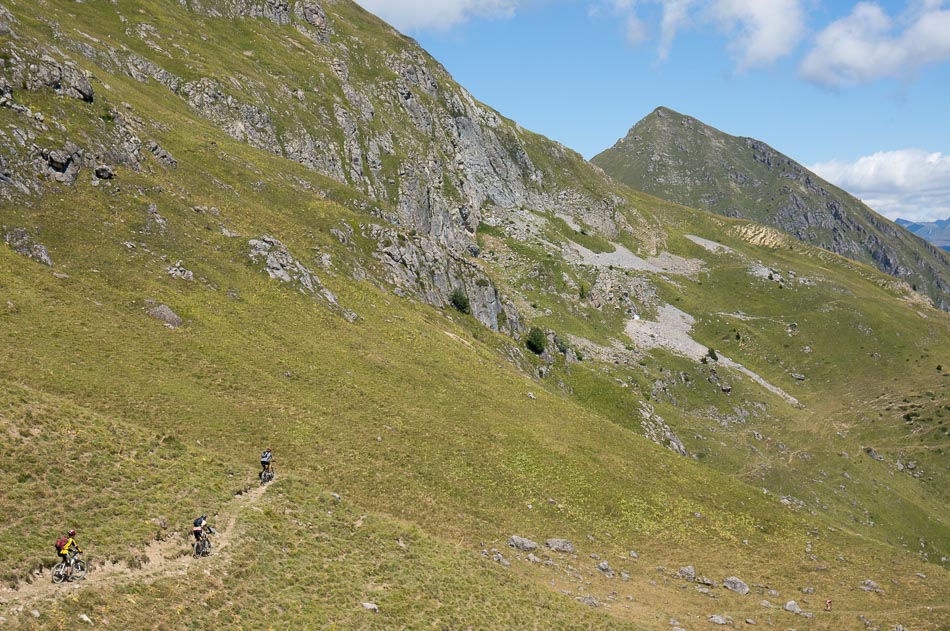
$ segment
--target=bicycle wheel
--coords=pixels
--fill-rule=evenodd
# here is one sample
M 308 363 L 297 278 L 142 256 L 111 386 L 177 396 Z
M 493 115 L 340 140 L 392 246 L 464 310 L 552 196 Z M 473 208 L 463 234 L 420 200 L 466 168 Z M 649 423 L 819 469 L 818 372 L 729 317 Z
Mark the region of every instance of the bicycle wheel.
M 66 567 L 64 563 L 60 562 L 53 567 L 51 574 L 52 582 L 56 584 L 61 583 L 66 577 Z
M 74 563 L 72 576 L 74 580 L 77 580 L 84 577 L 87 571 L 86 563 L 82 560 L 77 559 Z
M 194 545 L 194 549 L 193 556 L 194 558 L 198 558 L 200 557 L 202 548 L 201 547 L 201 541 L 199 539 Z

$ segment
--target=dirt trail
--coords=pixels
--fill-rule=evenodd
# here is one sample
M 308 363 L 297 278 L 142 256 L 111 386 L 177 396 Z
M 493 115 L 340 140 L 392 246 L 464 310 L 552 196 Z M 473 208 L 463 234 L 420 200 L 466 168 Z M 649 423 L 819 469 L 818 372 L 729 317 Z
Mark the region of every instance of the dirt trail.
M 90 569 L 85 580 L 54 585 L 47 570 L 32 583 L 19 585 L 16 589 L 0 588 L 0 612 L 22 613 L 27 605 L 49 598 L 59 597 L 73 590 L 96 589 L 132 581 L 151 581 L 170 576 L 183 575 L 194 565 L 208 562 L 202 559 L 194 559 L 191 553 L 193 541 L 190 534 L 190 529 L 186 529 L 187 541 L 182 536 L 172 536 L 162 541 L 154 541 L 145 546 L 144 553 L 149 562 L 134 570 L 123 564 L 110 563 Z M 255 505 L 266 491 L 267 487 L 256 486 L 236 494 L 231 502 L 221 511 L 221 515 L 230 515 L 226 526 L 222 528 L 216 523 L 217 535 L 212 535 L 213 555 L 222 553 L 235 540 L 238 515 L 242 509 Z

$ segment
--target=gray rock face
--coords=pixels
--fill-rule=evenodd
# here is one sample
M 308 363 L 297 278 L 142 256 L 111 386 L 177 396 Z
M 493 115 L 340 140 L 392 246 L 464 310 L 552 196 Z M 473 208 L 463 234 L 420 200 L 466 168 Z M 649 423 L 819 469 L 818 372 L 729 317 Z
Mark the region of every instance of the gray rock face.
M 556 552 L 571 553 L 571 554 L 575 553 L 575 548 L 571 542 L 565 539 L 551 538 L 545 542 L 546 547 Z
M 219 83 L 211 78 L 204 78 L 184 84 L 181 88 L 181 92 L 191 106 L 198 110 L 200 114 L 218 125 L 233 138 L 270 153 L 281 154 L 282 152 L 273 123 L 269 114 L 260 107 L 238 99 L 223 91 Z
M 538 548 L 538 544 L 531 540 L 519 536 L 513 535 L 507 540 L 507 545 L 522 551 L 530 552 L 535 550 Z
M 4 241 L 16 252 L 33 260 L 48 266 L 52 266 L 53 264 L 46 247 L 42 244 L 35 241 L 26 229 L 22 228 L 14 228 L 4 236 Z
M 749 593 L 750 589 L 748 585 L 740 579 L 734 576 L 726 578 L 723 582 L 723 586 L 728 589 L 741 595 L 745 595 Z
M 460 288 L 469 299 L 472 315 L 491 329 L 517 333 L 521 328 L 520 318 L 515 306 L 503 298 L 488 275 L 483 272 L 480 267 L 465 256 L 454 252 L 437 240 L 423 236 L 408 237 L 397 230 L 373 224 L 365 228 L 363 235 L 378 243 L 377 258 L 384 264 L 388 274 L 388 281 L 394 285 L 398 294 L 415 296 L 429 304 L 445 308 L 450 304 L 453 291 Z
M 29 51 L 25 55 L 34 55 L 33 59 L 29 60 L 17 59 L 11 70 L 14 80 L 28 90 L 50 89 L 61 95 L 78 99 L 91 103 L 94 99 L 94 92 L 91 84 L 83 71 L 69 61 L 61 62 L 46 53 Z
M 183 319 L 179 316 L 168 306 L 164 304 L 160 304 L 147 310 L 147 314 L 152 317 L 161 320 L 170 328 L 178 328 L 184 323 Z

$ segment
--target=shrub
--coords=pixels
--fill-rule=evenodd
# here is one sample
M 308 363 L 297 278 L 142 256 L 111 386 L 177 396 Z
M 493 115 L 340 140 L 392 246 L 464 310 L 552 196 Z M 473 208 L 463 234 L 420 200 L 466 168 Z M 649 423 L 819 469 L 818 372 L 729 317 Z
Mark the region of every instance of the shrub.
M 540 355 L 545 351 L 546 340 L 544 332 L 539 327 L 532 327 L 527 336 L 525 342 L 527 348 L 534 353 Z
M 461 288 L 455 288 L 450 297 L 450 303 L 458 312 L 465 314 L 471 314 L 471 307 L 469 298 Z
M 715 350 L 711 347 L 709 347 L 707 352 L 707 356 L 713 361 L 718 361 L 718 356 Z

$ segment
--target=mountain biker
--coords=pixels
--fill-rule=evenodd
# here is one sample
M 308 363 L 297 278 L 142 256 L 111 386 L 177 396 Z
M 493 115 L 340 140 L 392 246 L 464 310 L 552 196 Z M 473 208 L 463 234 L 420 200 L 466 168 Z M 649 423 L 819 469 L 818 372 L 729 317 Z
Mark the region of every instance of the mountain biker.
M 71 529 L 66 534 L 66 543 L 60 548 L 58 553 L 64 565 L 65 563 L 67 580 L 72 581 L 72 575 L 75 558 L 82 550 L 74 538 L 77 534 L 75 530 Z
M 269 472 L 273 473 L 273 463 L 274 463 L 272 451 L 269 447 L 262 452 L 260 460 L 262 468 L 262 470 L 258 477 L 262 477 L 265 472 Z
M 203 515 L 194 520 L 193 525 L 193 534 L 196 540 L 197 541 L 201 541 L 203 533 L 206 527 L 208 527 L 207 516 Z

